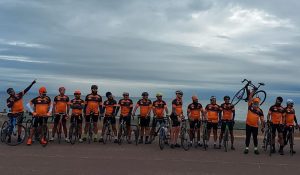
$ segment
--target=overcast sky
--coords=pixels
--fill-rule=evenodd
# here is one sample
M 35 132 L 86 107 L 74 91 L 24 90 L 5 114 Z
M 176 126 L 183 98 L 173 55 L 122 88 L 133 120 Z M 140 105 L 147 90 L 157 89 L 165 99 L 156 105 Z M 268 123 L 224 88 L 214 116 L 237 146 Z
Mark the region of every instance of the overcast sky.
M 300 33 L 299 0 L 253 0 L 249 1 L 239 0 L 134 0 L 77 0 L 52 1 L 30 0 L 0 0 L 0 85 L 1 91 L 5 91 L 9 86 L 20 90 L 36 77 L 39 83 L 36 88 L 45 84 L 49 92 L 56 92 L 59 86 L 64 86 L 70 91 L 77 89 L 88 92 L 91 84 L 98 84 L 102 93 L 109 90 L 119 96 L 123 91 L 128 91 L 133 95 L 139 95 L 142 91 L 147 90 L 153 93 L 161 91 L 167 94 L 172 94 L 174 90 L 179 89 L 200 93 L 215 91 L 234 91 L 241 87 L 240 81 L 245 77 L 256 82 L 262 81 L 266 83 L 266 88 L 270 94 L 280 94 L 286 96 L 299 96 L 300 86 L 299 75 Z

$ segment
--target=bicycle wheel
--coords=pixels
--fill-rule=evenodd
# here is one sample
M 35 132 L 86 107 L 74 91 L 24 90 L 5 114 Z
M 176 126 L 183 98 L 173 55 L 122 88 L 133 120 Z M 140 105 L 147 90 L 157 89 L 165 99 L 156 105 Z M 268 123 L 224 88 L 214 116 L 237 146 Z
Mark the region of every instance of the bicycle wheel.
M 266 153 L 267 150 L 268 144 L 267 132 L 264 133 L 263 145 L 263 149 Z
M 229 131 L 227 127 L 226 128 L 225 133 L 223 141 L 225 153 L 226 152 L 228 151 L 228 145 L 229 135 Z
M 189 136 L 189 133 L 188 135 L 187 129 L 183 128 L 181 134 L 181 145 L 185 151 L 188 151 L 190 147 L 189 142 L 189 138 L 188 140 Z
M 163 128 L 161 128 L 159 134 L 159 146 L 162 151 L 164 148 L 165 142 L 164 144 L 166 136 L 165 132 Z
M 207 129 L 208 128 L 204 127 L 203 132 L 203 137 L 202 135 L 203 143 L 204 150 L 207 150 L 208 145 L 207 144 L 208 137 L 207 134 Z
M 253 96 L 253 97 L 257 98 L 256 97 L 260 98 L 261 101 L 260 104 L 261 105 L 265 102 L 267 95 L 265 91 L 263 90 L 259 90 L 258 92 L 257 90 Z
M 121 124 L 120 126 L 118 138 L 118 144 L 121 145 L 123 141 L 124 130 L 124 126 Z
M 61 123 L 59 123 L 57 127 L 57 131 L 58 143 L 60 144 L 61 143 L 61 139 L 62 127 Z
M 294 152 L 294 147 L 293 149 L 294 143 L 294 136 L 293 131 L 289 131 L 291 132 L 290 135 L 289 141 L 290 145 L 290 155 L 293 156 Z
M 137 127 L 134 131 L 134 136 L 135 140 L 134 141 L 137 147 L 138 143 L 139 134 L 139 130 Z
M 106 144 L 107 142 L 108 139 L 109 141 L 110 133 L 110 129 L 108 125 L 103 126 L 105 127 L 104 132 L 103 144 Z
M 6 121 L 2 124 L 0 136 L 1 142 L 4 142 L 8 131 L 8 127 L 9 127 L 8 121 Z
M 90 144 L 92 141 L 93 131 L 92 130 L 92 126 L 90 125 L 88 132 L 88 143 Z
M 27 135 L 29 136 L 30 135 L 30 131 L 32 127 L 32 119 L 28 119 L 26 122 L 25 127 L 26 127 Z
M 236 93 L 232 99 L 231 104 L 234 105 L 238 104 L 240 101 L 246 99 L 246 97 L 244 97 L 246 90 L 247 89 L 243 88 L 241 89 Z
M 268 134 L 268 142 L 269 152 L 269 156 L 273 155 L 272 154 L 272 134 L 271 129 Z
M 77 135 L 77 130 L 75 124 L 72 124 L 70 128 L 69 135 L 71 136 L 69 136 L 70 138 L 70 142 L 73 146 L 76 142 L 77 138 L 78 133 Z
M 43 125 L 42 128 L 41 132 L 43 133 L 41 133 L 40 144 L 44 147 L 46 147 L 48 145 L 49 139 L 49 133 L 48 126 L 47 125 Z M 41 141 L 43 137 L 46 142 L 44 143 L 46 144 L 42 144 Z
M 15 146 L 23 143 L 27 135 L 26 128 L 22 125 L 15 125 L 16 129 L 16 133 L 11 133 L 9 134 L 11 135 L 7 134 L 6 144 L 10 146 Z M 9 141 L 8 138 L 10 138 L 10 142 L 7 141 Z M 20 130 L 19 132 L 19 128 L 20 126 Z

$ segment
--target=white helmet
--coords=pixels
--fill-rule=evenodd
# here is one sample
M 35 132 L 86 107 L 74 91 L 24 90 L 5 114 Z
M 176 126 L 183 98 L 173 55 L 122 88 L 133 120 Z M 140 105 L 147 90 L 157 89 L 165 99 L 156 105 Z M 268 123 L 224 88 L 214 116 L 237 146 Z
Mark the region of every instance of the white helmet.
M 287 105 L 294 105 L 294 101 L 291 99 L 287 99 Z

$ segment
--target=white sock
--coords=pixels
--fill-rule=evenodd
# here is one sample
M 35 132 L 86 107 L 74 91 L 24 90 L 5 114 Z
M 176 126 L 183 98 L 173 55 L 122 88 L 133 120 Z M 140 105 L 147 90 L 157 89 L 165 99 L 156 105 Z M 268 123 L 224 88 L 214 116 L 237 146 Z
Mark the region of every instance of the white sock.
M 249 150 L 249 148 L 247 147 L 244 149 Z

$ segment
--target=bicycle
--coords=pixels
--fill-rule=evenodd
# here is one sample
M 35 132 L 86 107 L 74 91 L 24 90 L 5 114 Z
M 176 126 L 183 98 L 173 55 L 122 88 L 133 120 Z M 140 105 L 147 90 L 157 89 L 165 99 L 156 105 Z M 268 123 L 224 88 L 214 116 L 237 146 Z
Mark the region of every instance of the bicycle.
M 205 151 L 207 150 L 208 146 L 208 135 L 207 124 L 207 120 L 204 120 L 202 123 L 202 135 L 203 147 Z
M 123 141 L 124 140 L 126 139 L 129 144 L 130 139 L 129 141 L 128 134 L 128 132 L 126 124 L 126 120 L 125 122 L 124 118 L 121 118 L 120 126 L 119 127 L 118 140 L 118 144 L 121 145 Z
M 155 119 L 159 124 L 160 122 L 158 129 L 152 133 L 151 132 L 150 141 L 152 142 L 154 141 L 156 136 L 158 135 L 159 137 L 159 146 L 161 150 L 163 150 L 165 145 L 168 145 L 169 141 L 168 132 L 169 125 L 170 127 L 169 117 L 165 117 L 160 119 Z
M 249 86 L 253 88 L 254 90 L 253 98 L 254 97 L 259 97 L 261 100 L 260 105 L 261 105 L 265 102 L 267 95 L 265 91 L 263 90 L 258 90 L 260 87 L 266 85 L 263 83 L 258 83 L 258 85 L 257 87 L 250 81 L 246 79 L 245 78 L 242 82 L 242 83 L 247 82 L 244 87 L 237 92 L 232 99 L 231 104 L 235 106 L 236 105 L 242 100 L 245 100 L 243 101 L 247 102 L 249 98 L 247 91 L 247 87 Z
M 187 123 L 185 119 L 182 119 L 182 125 L 181 123 L 180 133 L 181 145 L 185 151 L 188 151 L 190 148 L 190 144 L 188 143 L 190 143 L 189 139 L 189 135 L 187 127 Z
M 272 133 L 272 128 L 270 123 L 268 121 L 267 124 L 267 128 L 264 133 L 263 146 L 264 151 L 266 152 L 268 149 L 269 146 L 269 156 L 273 155 L 272 154 L 272 138 L 273 140 Z
M 286 139 L 286 143 L 289 143 L 290 147 L 290 155 L 293 156 L 294 152 L 294 126 L 289 126 L 285 129 L 288 129 L 288 133 Z
M 77 120 L 79 116 L 80 115 L 77 115 L 73 114 L 74 119 L 71 123 L 69 134 L 70 139 L 70 143 L 73 145 L 75 144 L 79 137 L 79 127 L 78 120 Z
M 136 125 L 133 125 L 132 123 L 131 128 L 135 128 L 136 129 L 132 129 L 132 130 L 134 134 L 134 140 L 135 138 L 134 142 L 137 147 L 139 141 L 139 137 L 140 127 L 139 128 L 140 124 L 140 116 L 138 116 L 138 120 Z M 133 119 L 134 121 L 134 116 Z
M 111 129 L 112 127 L 110 118 L 108 118 L 104 124 L 104 133 L 103 144 L 106 144 L 108 140 L 111 142 L 112 136 L 112 129 Z
M 59 145 L 61 143 L 61 139 L 62 127 L 63 127 L 62 124 L 63 116 L 64 118 L 66 114 L 64 113 L 60 113 L 56 114 L 60 117 L 60 119 L 56 129 L 57 133 L 58 141 Z
M 198 130 L 199 129 L 201 128 L 197 126 L 199 125 L 200 126 L 201 125 L 201 121 L 197 121 L 199 122 L 195 123 L 194 128 L 190 128 L 190 132 L 192 129 L 193 133 L 193 136 L 192 143 L 194 143 L 196 149 L 198 146 L 197 140 L 198 142 L 196 135 L 196 134 Z M 190 145 L 192 146 L 191 143 Z
M 42 118 L 42 121 L 40 125 L 39 123 L 39 126 L 35 129 L 34 138 L 41 142 L 39 143 L 44 147 L 46 147 L 49 141 L 49 130 L 47 125 L 47 121 L 48 117 L 46 116 L 42 116 L 38 117 L 33 117 L 32 121 L 31 119 L 30 129 L 30 131 L 33 126 L 33 124 L 37 118 Z M 44 144 L 40 141 L 42 141 L 43 138 L 46 142 L 46 144 Z
M 227 126 L 225 128 L 223 140 L 223 144 L 225 152 L 228 152 L 228 147 L 229 143 L 228 145 L 229 139 L 229 128 L 228 123 L 233 121 L 225 120 L 224 120 L 221 122 L 225 122 L 225 126 Z
M 12 116 L 15 115 L 10 113 L 7 115 L 10 116 L 10 117 L 9 121 L 5 121 L 2 125 L 0 134 L 1 142 L 5 142 L 7 145 L 12 146 L 16 146 L 23 143 L 27 135 L 26 128 L 21 124 L 17 124 L 17 116 Z M 19 128 L 21 128 L 21 131 L 19 131 Z

